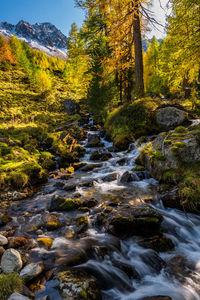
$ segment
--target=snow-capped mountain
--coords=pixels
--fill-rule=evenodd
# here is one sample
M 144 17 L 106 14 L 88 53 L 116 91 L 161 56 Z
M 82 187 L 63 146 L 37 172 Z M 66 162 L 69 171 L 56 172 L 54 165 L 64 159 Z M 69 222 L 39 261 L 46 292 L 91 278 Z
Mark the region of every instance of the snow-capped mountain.
M 32 25 L 22 20 L 17 23 L 17 25 L 13 25 L 6 22 L 0 22 L 0 33 L 6 37 L 10 37 L 10 36 L 14 35 L 20 39 L 25 41 L 33 48 L 35 48 L 45 52 L 49 55 L 58 57 L 65 58 L 67 53 L 67 37 L 59 30 L 55 26 L 50 23 L 37 23 Z

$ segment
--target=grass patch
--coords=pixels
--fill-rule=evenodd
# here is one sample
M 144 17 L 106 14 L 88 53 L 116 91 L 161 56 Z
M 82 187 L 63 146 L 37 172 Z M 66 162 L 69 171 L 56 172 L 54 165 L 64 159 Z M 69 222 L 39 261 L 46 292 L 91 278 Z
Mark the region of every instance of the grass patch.
M 22 287 L 23 282 L 19 275 L 15 273 L 11 273 L 11 274 L 2 275 L 1 273 L 0 278 L 0 298 L 1 300 L 5 300 L 9 298 L 11 294 L 15 292 L 19 292 Z

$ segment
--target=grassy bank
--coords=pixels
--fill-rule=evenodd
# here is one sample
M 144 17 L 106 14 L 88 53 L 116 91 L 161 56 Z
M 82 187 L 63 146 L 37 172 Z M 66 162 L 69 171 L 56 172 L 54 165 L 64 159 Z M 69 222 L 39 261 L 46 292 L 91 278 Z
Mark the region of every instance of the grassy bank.
M 83 134 L 80 129 L 76 127 L 65 129 L 67 124 L 70 124 L 81 119 L 80 115 L 68 116 L 64 110 L 63 100 L 67 98 L 69 91 L 65 81 L 59 75 L 55 73 L 51 75 L 52 87 L 51 91 L 42 91 L 34 90 L 30 84 L 25 70 L 17 64 L 13 64 L 8 68 L 0 68 L 0 100 L 1 104 L 0 121 L 0 186 L 1 190 L 6 188 L 13 189 L 20 189 L 44 182 L 47 178 L 49 172 L 55 168 L 55 163 L 54 158 L 58 155 L 63 158 L 60 161 L 60 167 L 66 167 L 69 163 L 68 157 L 76 161 L 82 150 L 78 145 L 77 137 L 81 138 Z M 67 158 L 64 161 L 63 157 Z

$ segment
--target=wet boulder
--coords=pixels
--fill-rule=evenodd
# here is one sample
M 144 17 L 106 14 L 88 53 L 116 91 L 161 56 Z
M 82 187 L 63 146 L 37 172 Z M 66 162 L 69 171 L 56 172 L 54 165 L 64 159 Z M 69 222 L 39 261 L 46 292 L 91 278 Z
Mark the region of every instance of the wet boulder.
M 111 157 L 112 159 L 112 154 L 110 152 L 106 152 L 100 153 L 99 151 L 95 151 L 95 153 L 94 151 L 90 157 L 90 160 L 95 160 L 99 161 L 98 160 L 102 161 L 106 161 L 110 159 Z
M 149 172 L 145 171 L 136 171 L 135 173 L 140 180 L 149 179 L 150 177 L 150 176 Z
M 74 100 L 70 99 L 66 99 L 65 101 L 64 99 L 63 105 L 64 103 L 64 107 L 68 115 L 72 115 L 77 114 L 80 112 L 80 105 Z
M 26 266 L 21 270 L 20 275 L 21 278 L 26 281 L 30 281 L 31 279 L 35 278 L 40 275 L 43 271 L 44 270 L 44 266 L 43 262 L 38 262 L 40 263 L 31 263 Z
M 161 108 L 156 111 L 156 120 L 157 124 L 167 130 L 168 129 L 173 128 L 180 125 L 185 121 L 188 119 L 188 115 L 186 112 L 175 107 L 164 107 L 166 108 Z
M 134 173 L 127 171 L 126 172 L 122 174 L 120 181 L 122 183 L 127 183 L 135 181 L 139 181 L 139 180 L 138 176 Z
M 101 160 L 101 158 L 102 154 L 98 151 L 95 151 L 91 154 L 90 159 L 91 160 L 98 160 L 96 161 Z
M 174 245 L 172 241 L 172 240 L 164 236 L 155 236 L 149 239 L 143 240 L 145 241 L 140 242 L 140 245 L 146 248 L 149 248 L 155 250 L 157 252 L 165 252 L 170 251 L 174 249 Z
M 142 207 L 127 205 L 123 205 L 112 211 L 111 216 L 107 219 L 108 227 L 108 231 L 117 236 L 121 237 L 132 236 L 136 235 L 137 236 L 152 236 L 160 233 L 161 229 L 160 225 L 163 219 L 162 215 L 155 210 L 147 206 L 140 206 Z
M 65 299 L 85 299 L 98 300 L 102 299 L 99 287 L 96 280 L 91 277 L 87 274 L 87 272 L 79 270 L 69 270 L 71 271 L 67 271 L 59 273 L 58 272 L 57 278 L 59 281 L 59 288 L 61 292 L 62 297 Z
M 17 250 L 13 249 L 9 249 L 4 252 L 4 253 L 1 260 L 1 269 L 2 269 L 5 274 L 6 272 L 6 274 L 20 271 L 23 265 L 21 256 L 19 252 Z
M 112 173 L 110 174 L 109 174 L 101 178 L 104 182 L 111 182 L 117 180 L 118 176 L 118 174 L 116 173 Z
M 111 153 L 107 152 L 104 152 L 103 154 L 102 152 L 101 161 L 106 161 L 112 158 L 113 157 Z
M 99 135 L 95 134 L 89 134 L 88 137 L 88 141 L 86 147 L 92 148 L 94 147 L 98 147 L 102 146 L 102 145 Z
M 75 191 L 76 189 L 76 185 L 74 184 L 68 184 L 64 185 L 63 189 L 66 191 Z
M 125 165 L 127 160 L 125 159 L 127 158 L 122 158 L 118 160 L 117 163 L 121 166 Z

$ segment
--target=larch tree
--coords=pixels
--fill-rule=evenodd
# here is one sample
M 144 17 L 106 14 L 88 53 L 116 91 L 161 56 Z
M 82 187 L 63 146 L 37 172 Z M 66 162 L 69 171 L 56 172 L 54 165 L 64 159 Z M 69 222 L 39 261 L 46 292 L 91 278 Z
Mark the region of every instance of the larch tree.
M 99 30 L 104 29 L 104 33 L 108 39 L 108 43 L 111 53 L 109 57 L 105 57 L 104 63 L 107 59 L 110 72 L 115 70 L 117 82 L 119 83 L 120 94 L 120 98 L 122 98 L 122 86 L 124 90 L 124 95 L 127 100 L 130 101 L 134 83 L 135 85 L 135 90 L 138 97 L 142 97 L 144 93 L 143 64 L 142 41 L 142 21 L 145 17 L 142 13 L 145 9 L 145 5 L 148 5 L 147 1 L 143 0 L 105 0 L 101 1 L 97 0 L 89 1 L 81 1 L 77 0 L 76 3 L 87 10 L 87 17 L 95 14 L 98 15 L 102 22 L 101 22 Z

